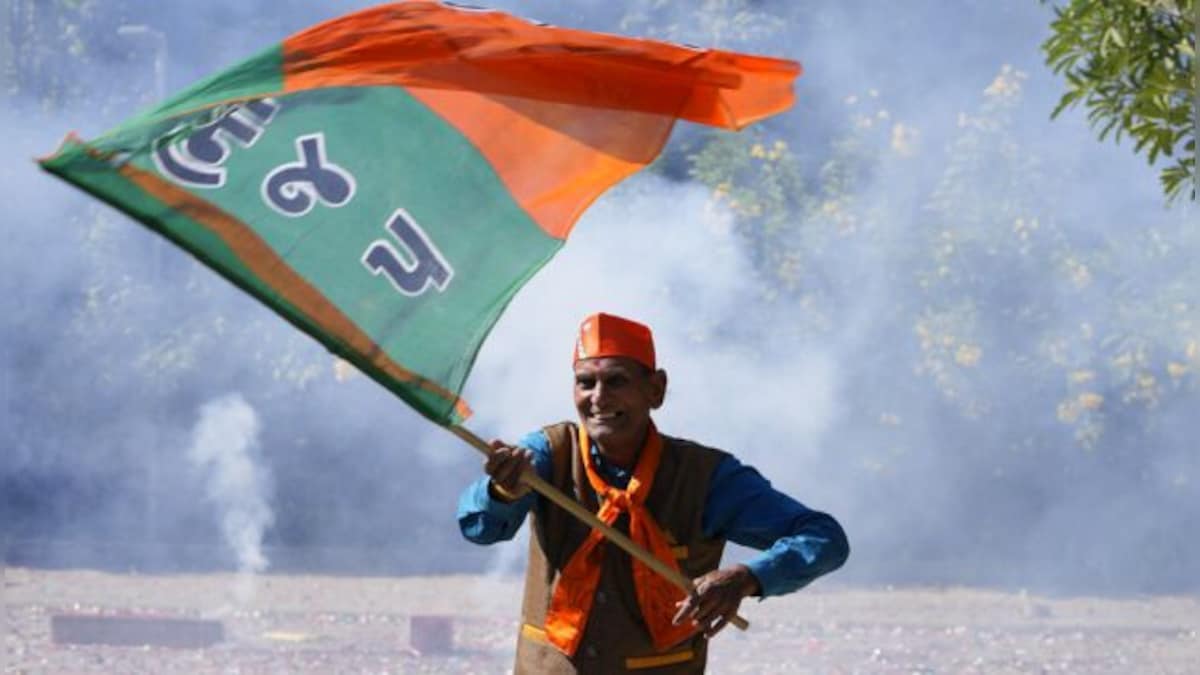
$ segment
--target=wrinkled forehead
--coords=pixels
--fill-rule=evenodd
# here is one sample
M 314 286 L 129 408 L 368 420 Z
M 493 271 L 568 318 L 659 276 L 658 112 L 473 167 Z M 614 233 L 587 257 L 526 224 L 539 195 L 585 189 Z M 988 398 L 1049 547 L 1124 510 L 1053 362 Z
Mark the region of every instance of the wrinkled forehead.
M 618 374 L 623 374 L 633 377 L 646 374 L 649 369 L 634 358 L 619 356 L 582 359 L 576 361 L 574 365 L 574 372 L 576 376 L 583 375 L 598 376 Z

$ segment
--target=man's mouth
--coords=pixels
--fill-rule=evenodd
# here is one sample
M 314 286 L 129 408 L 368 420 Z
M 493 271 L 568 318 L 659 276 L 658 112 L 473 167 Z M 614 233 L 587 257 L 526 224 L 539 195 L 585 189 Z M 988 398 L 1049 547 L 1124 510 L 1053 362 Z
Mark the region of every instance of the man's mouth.
M 608 412 L 600 413 L 594 412 L 590 414 L 590 418 L 596 422 L 605 423 L 611 422 L 621 417 L 623 413 L 619 412 Z

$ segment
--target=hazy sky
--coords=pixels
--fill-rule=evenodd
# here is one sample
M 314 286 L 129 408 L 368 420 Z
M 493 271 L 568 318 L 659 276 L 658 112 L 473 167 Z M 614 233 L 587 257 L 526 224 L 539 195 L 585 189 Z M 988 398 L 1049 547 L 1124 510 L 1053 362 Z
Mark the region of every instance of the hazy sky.
M 1063 85 L 1043 68 L 1039 50 L 1051 12 L 1037 1 L 913 3 L 905 11 L 872 3 L 811 2 L 807 13 L 777 2 L 746 3 L 767 25 L 787 7 L 788 22 L 746 35 L 717 34 L 683 3 L 622 27 L 626 9 L 615 3 L 543 1 L 492 5 L 556 24 L 610 31 L 670 25 L 666 37 L 799 59 L 805 65 L 796 108 L 760 131 L 787 140 L 814 174 L 829 155 L 832 140 L 855 115 L 913 147 L 878 146 L 879 167 L 854 190 L 860 202 L 888 208 L 874 234 L 887 246 L 847 245 L 813 259 L 845 319 L 820 341 L 773 334 L 772 322 L 804 308 L 763 303 L 761 284 L 728 212 L 697 182 L 644 172 L 603 197 L 581 219 L 569 244 L 517 297 L 483 348 L 466 390 L 479 434 L 513 439 L 548 422 L 571 418 L 569 355 L 575 327 L 584 315 L 606 309 L 651 324 L 672 385 L 658 422 L 665 431 L 727 449 L 759 467 L 780 488 L 843 521 L 855 550 L 844 576 L 857 581 L 937 580 L 1123 589 L 1197 584 L 1184 573 L 1200 546 L 1182 540 L 1200 521 L 1200 499 L 1186 501 L 1200 479 L 1189 416 L 1161 417 L 1177 440 L 1155 450 L 1163 481 L 1131 480 L 1117 460 L 1066 480 L 1051 456 L 1015 491 L 963 448 L 989 439 L 964 436 L 936 415 L 937 401 L 905 401 L 906 418 L 900 430 L 859 429 L 864 379 L 884 394 L 910 382 L 911 330 L 880 333 L 888 309 L 904 302 L 892 280 L 905 272 L 900 250 L 927 231 L 929 188 L 942 179 L 948 150 L 1005 86 L 1019 88 L 1010 131 L 1018 152 L 1037 154 L 1039 182 L 1027 188 L 1042 214 L 1099 240 L 1130 226 L 1169 230 L 1196 214 L 1164 207 L 1154 171 L 1126 145 L 1096 142 L 1078 110 L 1048 120 Z M 484 552 L 457 541 L 452 512 L 457 493 L 478 470 L 475 453 L 360 376 L 341 381 L 319 346 L 124 218 L 37 171 L 27 158 L 49 152 L 68 129 L 92 136 L 131 113 L 153 88 L 154 40 L 143 33 L 112 40 L 111 53 L 87 66 L 112 89 L 105 107 L 74 101 L 61 111 L 36 111 L 20 100 L 0 115 L 16 142 L 0 163 L 9 216 L 4 220 L 4 345 L 8 370 L 31 384 L 6 377 L 4 413 L 12 431 L 0 467 L 9 513 L 34 520 L 6 524 L 14 540 L 105 538 L 159 559 L 177 555 L 179 540 L 160 536 L 158 547 L 144 544 L 147 475 L 155 480 L 156 533 L 193 527 L 204 545 L 217 542 L 230 513 L 248 515 L 270 543 L 315 547 L 308 562 L 342 564 L 338 547 L 373 547 L 368 566 L 418 569 L 444 557 L 478 565 L 522 559 L 514 545 Z M 166 88 L 176 90 L 306 26 L 368 3 L 126 3 L 127 15 L 95 17 L 113 26 L 142 22 L 165 34 Z M 92 328 L 79 317 L 95 304 L 114 303 L 134 329 Z M 985 191 L 1011 178 L 1000 162 L 1000 149 L 979 167 L 978 188 Z M 147 391 L 119 375 L 165 364 L 174 375 Z M 220 461 L 195 449 L 224 425 L 236 451 Z M 1013 286 L 1057 288 L 1053 270 L 1011 270 Z M 891 443 L 886 434 L 902 436 L 908 455 L 878 459 L 866 445 Z M 1092 320 L 1099 308 L 1064 305 L 1058 318 L 1064 326 Z M 1010 387 L 1014 405 L 1030 395 L 1012 372 L 985 372 Z M 243 477 L 229 481 L 245 495 L 219 498 L 221 462 Z M 1011 539 L 981 541 L 979 524 L 1000 519 Z M 1184 492 L 1164 494 L 1161 487 L 1181 475 L 1191 482 Z M 317 504 L 297 523 L 298 498 Z M 1057 550 L 1064 533 L 1072 533 L 1073 550 Z M 413 540 L 439 547 L 415 553 Z M 30 399 L 27 390 L 62 394 Z M 698 131 L 684 125 L 675 142 Z M 203 358 L 199 367 L 171 359 Z M 168 345 L 146 355 L 146 343 Z

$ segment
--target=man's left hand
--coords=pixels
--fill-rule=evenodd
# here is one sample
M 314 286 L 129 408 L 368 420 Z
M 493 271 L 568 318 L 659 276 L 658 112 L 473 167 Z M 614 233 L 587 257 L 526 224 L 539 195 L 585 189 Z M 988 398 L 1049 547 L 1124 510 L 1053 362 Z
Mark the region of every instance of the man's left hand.
M 759 582 L 744 564 L 716 570 L 694 580 L 696 592 L 676 605 L 680 608 L 673 620 L 674 625 L 689 620 L 699 626 L 707 638 L 711 638 L 718 632 L 736 615 L 742 599 L 748 596 L 760 593 Z

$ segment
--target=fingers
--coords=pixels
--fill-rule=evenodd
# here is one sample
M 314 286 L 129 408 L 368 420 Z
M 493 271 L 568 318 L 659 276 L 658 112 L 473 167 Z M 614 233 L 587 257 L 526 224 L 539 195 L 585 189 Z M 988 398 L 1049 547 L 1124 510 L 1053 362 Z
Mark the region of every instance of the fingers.
M 515 454 L 503 461 L 499 462 L 492 474 L 492 480 L 501 486 L 507 489 L 514 489 L 518 486 L 523 464 L 520 457 Z
M 490 444 L 493 449 L 492 453 L 484 460 L 484 470 L 494 483 L 507 490 L 512 491 L 519 487 L 521 475 L 532 466 L 532 451 L 523 448 L 507 446 L 499 441 L 494 441 Z
M 672 625 L 678 625 L 693 614 L 695 610 L 697 598 L 697 594 L 693 593 L 684 600 L 675 604 L 678 609 L 672 620 Z
M 679 610 L 672 621 L 677 625 L 684 621 L 690 621 L 702 631 L 706 637 L 712 637 L 722 630 L 735 616 L 745 593 L 743 589 L 746 585 L 741 578 L 742 572 L 736 568 L 716 570 L 695 580 L 695 592 L 686 599 L 677 604 Z
M 693 596 L 677 604 L 678 610 L 672 620 L 674 626 L 687 621 L 698 627 L 708 637 L 712 637 L 725 627 L 736 613 L 740 603 L 727 597 L 718 597 L 726 594 L 713 594 L 703 597 Z
M 730 613 L 722 616 L 705 630 L 705 635 L 709 640 L 722 630 L 729 622 L 732 616 L 736 611 L 735 607 Z
M 686 599 L 676 604 L 678 610 L 672 620 L 673 624 L 677 625 L 686 620 L 705 628 L 715 620 L 724 618 L 727 613 L 732 615 L 737 609 L 736 603 L 730 603 L 723 593 L 710 588 L 698 590 Z
M 705 630 L 716 620 L 721 618 L 727 613 L 736 610 L 736 605 L 730 606 L 729 598 L 723 593 L 718 591 L 705 594 L 701 596 L 699 605 L 694 613 L 693 619 L 695 623 Z

